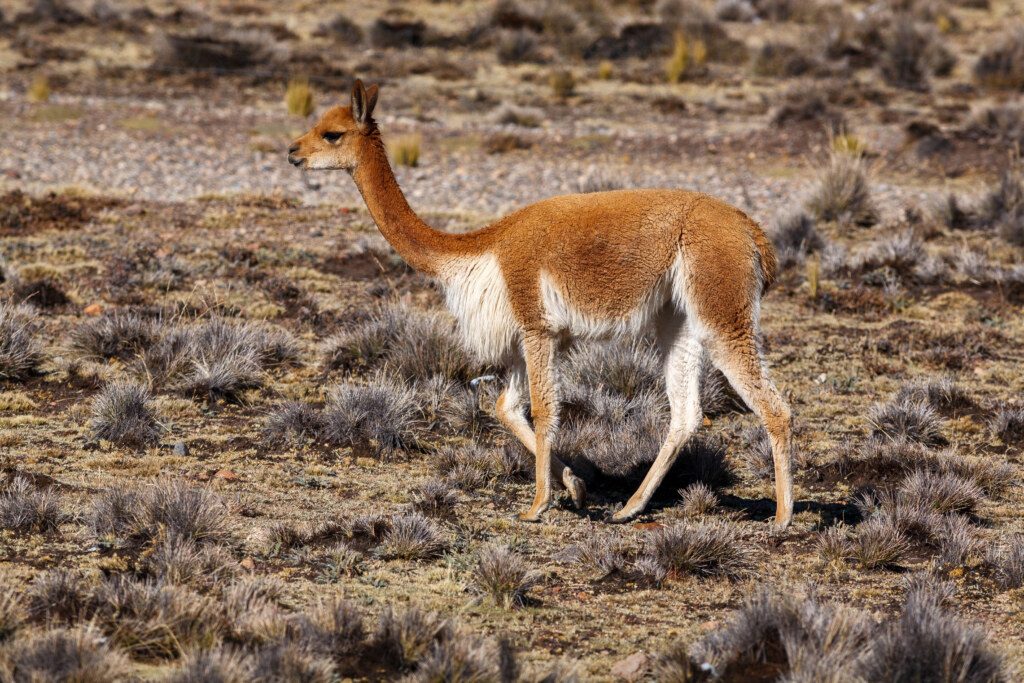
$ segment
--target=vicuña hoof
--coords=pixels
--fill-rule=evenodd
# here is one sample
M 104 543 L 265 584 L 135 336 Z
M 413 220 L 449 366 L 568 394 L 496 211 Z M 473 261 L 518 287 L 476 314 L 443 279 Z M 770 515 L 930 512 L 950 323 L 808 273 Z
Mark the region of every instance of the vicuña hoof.
M 529 510 L 518 515 L 518 519 L 523 522 L 534 523 L 540 522 L 543 514 L 549 507 L 549 504 L 542 504 L 540 505 L 534 504 Z
M 623 508 L 608 517 L 608 522 L 614 524 L 624 524 L 633 521 L 639 514 L 641 510 L 630 510 L 626 508 Z

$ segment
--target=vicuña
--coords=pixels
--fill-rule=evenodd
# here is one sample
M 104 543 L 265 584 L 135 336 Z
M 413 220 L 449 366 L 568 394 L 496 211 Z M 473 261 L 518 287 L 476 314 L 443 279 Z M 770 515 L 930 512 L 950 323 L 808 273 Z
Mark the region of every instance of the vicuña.
M 415 269 L 440 281 L 466 344 L 488 362 L 508 369 L 508 384 L 497 400 L 496 414 L 536 458 L 536 494 L 531 506 L 519 518 L 535 522 L 551 504 L 553 481 L 565 487 L 577 508 L 585 503 L 585 483 L 550 451 L 559 414 L 556 355 L 574 339 L 633 336 L 654 330 L 662 354 L 671 418 L 666 438 L 637 492 L 610 519 L 618 523 L 641 514 L 703 416 L 698 389 L 705 352 L 764 424 L 772 446 L 776 484 L 776 524 L 786 526 L 792 517 L 791 411 L 770 380 L 758 344 L 760 299 L 777 272 L 776 255 L 763 230 L 741 211 L 705 194 L 675 189 L 622 190 L 560 196 L 529 205 L 475 232 L 450 235 L 431 228 L 413 212 L 395 179 L 373 114 L 379 87 L 355 82 L 349 107 L 334 107 L 290 146 L 288 160 L 298 167 L 320 170 L 345 169 L 352 176 L 377 226 L 399 255 Z M 527 389 L 532 425 L 523 409 Z

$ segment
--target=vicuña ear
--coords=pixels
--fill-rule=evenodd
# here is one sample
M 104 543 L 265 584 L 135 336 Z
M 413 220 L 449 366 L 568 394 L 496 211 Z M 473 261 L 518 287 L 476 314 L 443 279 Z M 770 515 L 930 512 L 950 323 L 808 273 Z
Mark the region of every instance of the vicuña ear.
M 352 96 L 352 113 L 355 120 L 361 127 L 370 122 L 374 108 L 376 104 L 379 91 L 377 85 L 372 85 L 368 88 L 365 88 L 361 80 L 357 79 L 353 85 Z

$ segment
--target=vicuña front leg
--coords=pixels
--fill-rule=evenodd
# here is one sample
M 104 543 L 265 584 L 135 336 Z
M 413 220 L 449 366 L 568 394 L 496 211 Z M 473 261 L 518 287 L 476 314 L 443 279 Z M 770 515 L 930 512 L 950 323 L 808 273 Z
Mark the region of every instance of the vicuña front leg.
M 517 438 L 532 455 L 537 456 L 537 437 L 523 413 L 522 389 L 526 373 L 520 368 L 515 368 L 510 377 L 509 384 L 499 397 L 496 404 L 496 413 L 498 418 Z M 574 507 L 581 509 L 585 506 L 587 489 L 583 480 L 576 476 L 573 470 L 552 453 L 550 457 L 552 475 L 555 482 L 560 482 L 570 494 Z
M 554 375 L 554 341 L 548 334 L 535 333 L 526 335 L 524 341 L 525 354 L 530 392 L 530 400 L 536 440 L 535 459 L 536 492 L 532 506 L 519 516 L 522 521 L 539 521 L 541 514 L 550 507 L 552 492 L 552 469 L 551 442 L 557 419 L 558 400 L 556 383 Z

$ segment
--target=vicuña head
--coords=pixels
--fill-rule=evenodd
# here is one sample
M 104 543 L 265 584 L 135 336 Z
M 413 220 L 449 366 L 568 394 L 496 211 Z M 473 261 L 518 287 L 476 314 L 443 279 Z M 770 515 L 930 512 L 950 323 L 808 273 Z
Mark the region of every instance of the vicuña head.
M 353 89 L 351 107 L 336 106 L 327 111 L 312 129 L 293 142 L 289 149 L 288 161 L 297 167 L 315 170 L 354 170 L 362 157 L 367 153 L 366 146 L 379 145 L 379 134 L 372 116 L 379 90 L 375 84 L 366 89 L 358 79 Z
M 496 415 L 536 458 L 536 494 L 531 508 L 519 517 L 534 522 L 551 505 L 553 485 L 565 486 L 577 508 L 585 504 L 585 483 L 550 451 L 559 413 L 556 355 L 576 339 L 634 336 L 654 331 L 662 354 L 672 421 L 664 441 L 639 489 L 610 520 L 629 521 L 644 510 L 685 444 L 701 425 L 700 380 L 705 357 L 714 363 L 763 422 L 772 444 L 777 502 L 776 523 L 788 525 L 793 508 L 790 466 L 792 444 L 790 410 L 768 377 L 758 342 L 760 301 L 776 270 L 775 252 L 761 228 L 744 213 L 710 196 L 678 189 L 623 190 L 553 197 L 526 207 L 476 232 L 454 235 L 432 229 L 411 210 L 395 178 L 372 116 L 379 89 L 355 82 L 349 107 L 334 107 L 289 148 L 289 162 L 310 169 L 344 169 L 350 172 L 382 234 L 412 267 L 436 278 L 445 290 L 447 304 L 459 323 L 462 340 L 488 362 L 508 369 L 508 385 L 497 400 Z M 528 399 L 532 425 L 523 408 Z

